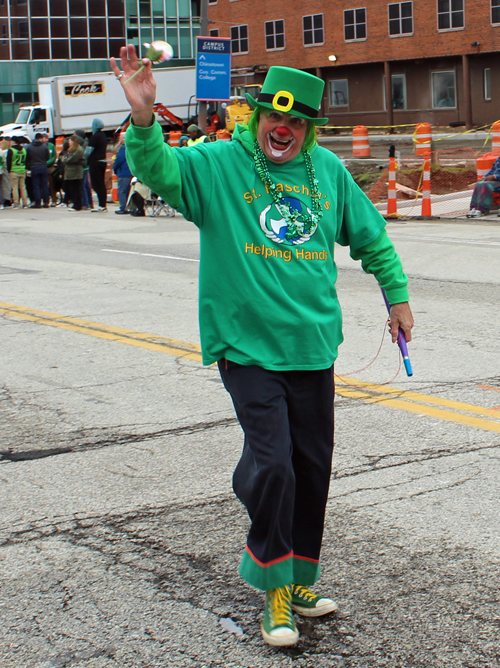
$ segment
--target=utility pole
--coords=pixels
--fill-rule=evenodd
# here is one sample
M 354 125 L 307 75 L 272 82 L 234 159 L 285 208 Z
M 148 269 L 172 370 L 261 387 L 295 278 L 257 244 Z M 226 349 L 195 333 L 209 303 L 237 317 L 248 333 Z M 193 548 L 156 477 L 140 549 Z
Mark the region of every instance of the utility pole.
M 200 0 L 200 10 L 201 36 L 208 36 L 208 0 Z M 206 132 L 207 124 L 207 103 L 204 101 L 200 101 L 198 104 L 198 124 L 204 134 Z

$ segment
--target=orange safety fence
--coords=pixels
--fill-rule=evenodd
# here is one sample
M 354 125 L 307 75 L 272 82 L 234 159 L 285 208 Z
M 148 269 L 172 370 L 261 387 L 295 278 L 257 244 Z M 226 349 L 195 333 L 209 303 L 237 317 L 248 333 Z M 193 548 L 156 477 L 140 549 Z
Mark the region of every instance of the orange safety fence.
M 472 192 L 478 178 L 478 167 L 484 172 L 483 160 L 477 161 L 485 155 L 485 150 L 479 151 L 469 148 L 434 150 L 430 155 L 431 160 L 430 183 L 430 212 L 428 203 L 424 204 L 424 211 L 422 215 L 422 202 L 424 191 L 428 189 L 428 183 L 424 181 L 424 166 L 425 156 L 414 155 L 396 160 L 396 196 L 397 212 L 393 214 L 393 203 L 388 206 L 389 182 L 389 164 L 382 170 L 381 175 L 366 194 L 383 215 L 408 216 L 429 216 L 450 217 L 463 216 L 469 211 Z M 496 156 L 485 156 L 486 166 L 491 167 Z

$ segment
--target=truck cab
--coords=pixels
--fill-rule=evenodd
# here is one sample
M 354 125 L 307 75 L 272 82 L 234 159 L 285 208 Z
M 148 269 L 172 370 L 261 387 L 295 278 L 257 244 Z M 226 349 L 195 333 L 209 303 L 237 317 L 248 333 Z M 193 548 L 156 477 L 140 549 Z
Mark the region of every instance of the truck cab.
M 32 140 L 37 132 L 46 133 L 52 138 L 54 134 L 50 108 L 39 106 L 26 106 L 19 109 L 15 122 L 0 127 L 0 135 L 8 136 L 14 133 L 18 134 L 23 133 Z

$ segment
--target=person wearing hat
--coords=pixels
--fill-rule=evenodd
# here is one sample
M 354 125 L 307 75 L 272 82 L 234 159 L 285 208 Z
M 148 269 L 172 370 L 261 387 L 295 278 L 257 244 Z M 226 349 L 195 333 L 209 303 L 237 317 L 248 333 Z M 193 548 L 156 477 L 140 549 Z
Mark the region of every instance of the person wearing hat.
M 203 134 L 200 128 L 194 124 L 190 124 L 187 129 L 187 134 L 189 138 L 187 142 L 187 146 L 193 146 L 199 143 L 203 143 L 207 141 L 207 136 Z
M 394 343 L 400 326 L 410 341 L 413 319 L 408 302 L 407 280 L 398 257 L 384 229 L 385 221 L 333 153 L 317 145 L 316 127 L 329 121 L 318 116 L 325 82 L 311 74 L 285 67 L 270 67 L 258 99 L 247 96 L 255 110 L 247 126 L 236 126 L 231 142 L 219 142 L 182 149 L 165 145 L 160 125 L 154 119 L 155 87 L 149 60 L 143 59 L 144 69 L 123 89 L 132 108 L 132 122 L 126 134 L 127 156 L 133 173 L 200 228 L 200 332 L 204 365 L 217 362 L 224 386 L 229 392 L 245 436 L 243 452 L 233 476 L 233 489 L 249 513 L 251 524 L 239 571 L 247 583 L 266 592 L 261 630 L 264 640 L 275 647 L 296 644 L 298 635 L 293 612 L 313 618 L 338 609 L 333 599 L 311 591 L 320 574 L 320 555 L 333 452 L 334 363 L 342 337 L 341 312 L 335 289 L 337 271 L 333 255 L 335 242 L 349 247 L 352 258 L 361 260 L 364 270 L 375 275 L 391 302 L 390 329 Z M 133 46 L 120 49 L 124 82 L 140 67 Z M 121 75 L 115 59 L 110 62 L 116 77 Z
M 87 160 L 91 185 L 97 196 L 98 200 L 98 207 L 90 209 L 93 212 L 107 212 L 107 190 L 105 181 L 107 164 L 107 137 L 103 130 L 104 124 L 102 120 L 98 118 L 94 118 L 92 122 L 92 134 L 88 141 L 88 145 L 85 150 L 85 156 Z

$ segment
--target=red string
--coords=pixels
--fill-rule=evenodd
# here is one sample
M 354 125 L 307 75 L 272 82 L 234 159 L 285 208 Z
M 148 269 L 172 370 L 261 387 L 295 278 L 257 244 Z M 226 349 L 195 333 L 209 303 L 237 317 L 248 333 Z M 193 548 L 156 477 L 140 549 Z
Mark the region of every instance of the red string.
M 386 326 L 390 321 L 389 317 L 384 324 L 384 330 L 383 328 L 382 338 L 377 352 L 373 359 L 364 367 L 355 371 L 347 372 L 343 374 L 339 374 L 335 373 L 336 378 L 342 378 L 345 376 L 349 376 L 360 373 L 367 369 L 376 361 L 380 354 L 382 349 L 386 332 Z M 377 383 L 383 385 L 387 385 L 393 382 L 398 377 L 401 370 L 401 356 L 402 355 L 398 354 L 399 360 L 399 364 L 397 372 L 394 377 L 387 381 L 383 383 Z M 356 385 L 352 383 L 346 383 L 355 387 Z

